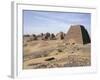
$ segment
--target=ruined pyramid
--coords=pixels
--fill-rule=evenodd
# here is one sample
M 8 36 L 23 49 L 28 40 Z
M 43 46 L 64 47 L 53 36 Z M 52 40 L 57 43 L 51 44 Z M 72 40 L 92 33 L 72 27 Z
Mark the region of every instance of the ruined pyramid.
M 87 44 L 91 42 L 90 39 L 89 35 L 87 31 L 83 25 L 72 25 L 69 30 L 65 36 L 64 40 L 65 38 L 65 41 L 73 43 L 83 44 Z

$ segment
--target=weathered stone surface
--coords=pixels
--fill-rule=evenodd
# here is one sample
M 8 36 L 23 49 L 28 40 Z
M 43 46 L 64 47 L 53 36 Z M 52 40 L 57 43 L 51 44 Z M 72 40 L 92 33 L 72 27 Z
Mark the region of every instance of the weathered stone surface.
M 45 35 L 45 40 L 50 40 L 50 33 L 48 31 Z
M 56 39 L 61 40 L 63 40 L 65 36 L 66 35 L 62 32 L 59 32 L 58 34 L 57 32 Z
M 90 39 L 89 35 L 87 31 L 83 25 L 72 25 L 69 30 L 65 37 L 65 41 L 70 42 L 68 43 L 72 43 L 85 44 L 90 43 Z
M 56 38 L 54 34 L 52 33 L 50 36 L 50 40 L 56 40 Z

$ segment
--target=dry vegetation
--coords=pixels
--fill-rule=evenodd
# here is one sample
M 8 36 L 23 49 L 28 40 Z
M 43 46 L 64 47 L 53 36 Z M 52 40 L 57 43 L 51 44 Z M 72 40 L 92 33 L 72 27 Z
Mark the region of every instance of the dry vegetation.
M 35 41 L 24 42 L 23 46 L 24 46 L 23 64 L 23 69 L 31 69 L 46 68 L 50 68 L 65 67 L 71 67 L 86 66 L 90 66 L 91 64 L 90 47 L 92 45 L 88 44 L 84 44 L 86 45 L 81 44 L 69 43 L 67 43 L 63 40 L 33 40 Z

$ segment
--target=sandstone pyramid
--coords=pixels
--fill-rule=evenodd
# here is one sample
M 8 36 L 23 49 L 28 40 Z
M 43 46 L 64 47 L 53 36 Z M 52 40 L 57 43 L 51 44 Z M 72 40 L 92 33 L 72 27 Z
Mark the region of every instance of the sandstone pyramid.
M 64 40 L 72 43 L 85 44 L 90 43 L 90 39 L 89 35 L 87 31 L 83 25 L 72 25 L 69 30 L 67 34 L 66 34 L 64 39 L 66 39 Z

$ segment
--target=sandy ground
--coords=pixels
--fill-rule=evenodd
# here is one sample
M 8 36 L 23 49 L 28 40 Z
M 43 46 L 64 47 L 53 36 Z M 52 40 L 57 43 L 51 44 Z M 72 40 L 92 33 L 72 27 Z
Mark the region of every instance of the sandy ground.
M 40 40 L 36 41 L 24 42 L 23 47 L 24 45 L 23 65 L 23 69 L 29 69 L 50 68 L 65 67 L 73 67 L 86 66 L 90 66 L 91 64 L 91 51 L 90 49 L 91 45 L 89 44 L 84 45 L 80 44 L 70 43 L 66 43 L 65 41 L 61 40 L 46 40 L 48 41 L 43 40 Z

